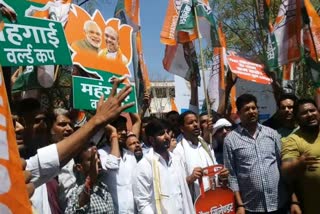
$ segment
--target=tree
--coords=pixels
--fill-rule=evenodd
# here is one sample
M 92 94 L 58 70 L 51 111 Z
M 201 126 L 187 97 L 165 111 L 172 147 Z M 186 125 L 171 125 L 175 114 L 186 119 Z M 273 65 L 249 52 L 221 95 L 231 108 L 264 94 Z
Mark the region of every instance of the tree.
M 226 35 L 227 41 L 227 49 L 236 51 L 240 55 L 258 63 L 262 63 L 265 64 L 264 50 L 266 50 L 266 39 L 267 33 L 261 26 L 257 19 L 256 0 L 230 0 L 228 1 L 211 1 L 212 8 L 215 12 L 216 19 L 223 24 L 223 29 Z M 298 81 L 296 91 L 297 95 L 313 94 L 314 88 L 310 79 L 310 74 L 302 62 L 298 62 L 299 64 L 296 77 Z M 279 7 L 281 3 L 281 0 L 275 0 L 271 2 L 269 13 L 271 23 L 273 23 L 278 13 Z M 277 80 L 276 75 L 269 73 L 274 80 L 274 87 L 282 86 Z M 311 2 L 315 8 L 319 8 L 320 4 L 319 1 L 311 0 Z

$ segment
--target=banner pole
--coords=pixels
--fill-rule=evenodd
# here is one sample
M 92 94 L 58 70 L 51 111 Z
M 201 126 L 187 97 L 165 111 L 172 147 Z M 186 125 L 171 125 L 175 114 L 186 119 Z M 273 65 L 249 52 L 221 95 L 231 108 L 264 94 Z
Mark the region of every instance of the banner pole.
M 205 66 L 204 63 L 204 59 L 202 45 L 202 36 L 199 27 L 199 22 L 197 12 L 195 4 L 193 8 L 194 10 L 195 16 L 196 28 L 198 36 L 199 47 L 200 51 L 200 64 L 202 76 L 204 92 L 207 109 L 208 118 L 211 119 L 211 106 L 210 104 L 208 95 L 207 90 L 205 78 L 205 74 L 204 70 Z M 212 143 L 212 135 L 210 131 L 210 146 Z

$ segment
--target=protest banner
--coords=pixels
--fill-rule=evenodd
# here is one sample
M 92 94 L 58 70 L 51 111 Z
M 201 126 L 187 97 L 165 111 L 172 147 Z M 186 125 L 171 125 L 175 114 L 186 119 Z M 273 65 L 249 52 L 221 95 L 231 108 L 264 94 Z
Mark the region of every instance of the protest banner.
M 5 19 L 3 30 L 0 33 L 0 46 L 2 47 L 0 51 L 0 63 L 4 66 L 36 65 L 55 65 L 53 64 L 67 65 L 72 63 L 62 25 L 59 21 L 55 21 L 46 19 L 38 18 L 34 16 L 37 12 L 49 7 L 49 3 L 44 4 L 36 3 L 32 1 L 22 0 L 11 1 L 7 0 L 3 0 L 3 3 L 17 14 L 17 22 L 12 23 Z
M 72 79 L 73 85 L 73 107 L 77 109 L 90 110 L 95 110 L 96 104 L 102 94 L 106 99 L 111 91 L 112 85 L 110 81 L 113 77 L 122 78 L 131 76 L 129 68 L 132 56 L 132 27 L 125 24 L 121 24 L 119 19 L 111 18 L 106 21 L 100 12 L 96 10 L 91 17 L 87 12 L 77 5 L 72 5 L 68 18 L 68 21 L 65 27 L 65 31 L 69 46 L 72 52 L 72 58 L 74 67 Z M 124 103 L 132 102 L 136 100 L 135 89 L 131 93 Z M 137 107 L 136 105 L 127 110 L 129 112 L 137 112 Z M 121 83 L 119 89 L 125 85 Z
M 239 78 L 250 81 L 262 84 L 271 84 L 272 80 L 264 73 L 264 66 L 260 64 L 254 63 L 247 60 L 238 56 L 230 55 L 231 56 L 227 56 L 228 63 L 232 72 L 236 74 Z
M 28 197 L 22 169 L 20 157 L 18 151 L 14 130 L 14 128 L 11 116 L 8 99 L 6 91 L 5 82 L 3 78 L 1 66 L 0 67 L 0 134 L 0 176 L 1 180 L 0 191 L 0 213 L 3 214 L 20 213 L 31 214 L 31 205 Z
M 212 178 L 219 173 L 225 166 L 219 164 L 218 165 L 214 165 L 207 167 L 203 169 L 204 177 L 208 176 L 212 181 L 209 189 L 205 191 L 202 179 L 203 178 L 199 179 L 200 191 L 200 196 L 196 199 L 195 204 L 195 209 L 197 214 L 205 214 L 209 213 L 216 214 L 214 213 L 225 214 L 235 214 L 235 201 L 233 191 L 227 187 L 220 187 L 216 184 L 214 188 Z

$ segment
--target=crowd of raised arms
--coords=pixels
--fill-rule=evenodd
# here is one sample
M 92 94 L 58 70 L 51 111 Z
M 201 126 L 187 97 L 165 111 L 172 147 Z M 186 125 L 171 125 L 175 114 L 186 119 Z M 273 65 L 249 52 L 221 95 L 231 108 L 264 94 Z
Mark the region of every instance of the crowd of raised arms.
M 218 185 L 228 187 L 234 192 L 236 213 L 270 213 L 315 214 L 319 213 L 316 194 L 320 191 L 320 176 L 319 163 L 320 151 L 319 126 L 320 116 L 314 100 L 298 99 L 293 94 L 282 94 L 277 102 L 278 110 L 271 118 L 261 124 L 259 118 L 257 98 L 250 94 L 241 94 L 236 101 L 238 120 L 234 121 L 215 112 L 203 112 L 199 114 L 189 110 L 180 114 L 174 111 L 169 112 L 160 119 L 153 116 L 143 117 L 136 113 L 123 113 L 134 104 L 121 105 L 123 101 L 133 88 L 126 86 L 118 93 L 116 93 L 120 80 L 114 80 L 111 94 L 107 99 L 101 98 L 98 104 L 96 113 L 84 124 L 75 126 L 74 117 L 71 111 L 59 108 L 49 112 L 42 111 L 39 101 L 31 98 L 23 99 L 13 105 L 12 111 L 16 134 L 16 139 L 25 170 L 27 187 L 34 213 L 170 213 L 195 213 L 194 203 L 200 193 L 199 178 L 206 189 L 210 188 L 210 182 L 203 172 L 204 167 L 220 164 L 225 166 L 213 181 Z

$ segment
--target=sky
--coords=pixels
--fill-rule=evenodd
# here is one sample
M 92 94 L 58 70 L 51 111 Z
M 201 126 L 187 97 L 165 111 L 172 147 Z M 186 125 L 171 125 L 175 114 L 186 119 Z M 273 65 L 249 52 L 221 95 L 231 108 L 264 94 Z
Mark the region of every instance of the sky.
M 167 6 L 167 1 L 163 0 L 140 0 L 140 17 L 141 23 L 142 41 L 145 60 L 149 73 L 149 77 L 151 81 L 162 81 L 173 80 L 173 75 L 169 73 L 163 69 L 162 60 L 163 59 L 165 46 L 160 43 L 160 33 L 163 23 L 166 12 Z M 97 8 L 103 15 L 105 19 L 113 17 L 114 10 L 117 2 L 117 0 L 97 0 Z

